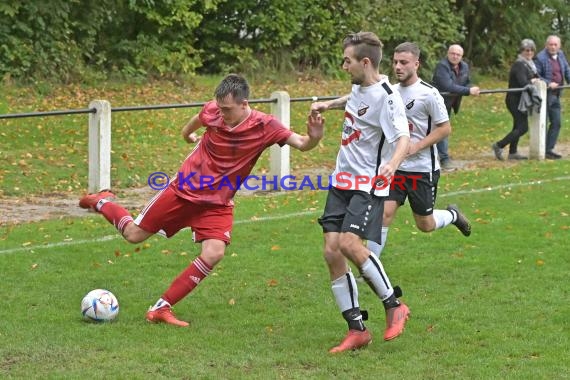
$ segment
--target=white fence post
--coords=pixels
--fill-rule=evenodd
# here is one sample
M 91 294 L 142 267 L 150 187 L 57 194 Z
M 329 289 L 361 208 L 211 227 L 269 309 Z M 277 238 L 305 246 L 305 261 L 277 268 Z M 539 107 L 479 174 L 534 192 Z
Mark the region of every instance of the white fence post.
M 105 189 L 110 189 L 111 185 L 110 177 L 111 169 L 111 107 L 109 102 L 105 100 L 96 100 L 89 103 L 89 108 L 95 108 L 97 112 L 89 114 L 89 125 L 88 164 L 89 168 L 88 187 L 89 194 Z
M 290 175 L 290 149 L 289 145 L 280 146 L 276 144 L 270 147 L 270 179 L 277 178 L 276 185 L 272 190 L 280 190 L 282 184 L 288 186 L 290 181 L 282 179 Z M 277 102 L 271 104 L 271 113 L 286 127 L 290 130 L 290 97 L 288 93 L 284 91 L 276 91 L 271 94 L 271 99 L 277 99 Z
M 542 100 L 539 114 L 534 112 L 528 117 L 529 125 L 529 159 L 544 160 L 545 158 L 546 122 L 547 114 L 546 107 L 547 109 L 547 90 L 546 83 L 539 79 L 534 85 L 537 89 Z

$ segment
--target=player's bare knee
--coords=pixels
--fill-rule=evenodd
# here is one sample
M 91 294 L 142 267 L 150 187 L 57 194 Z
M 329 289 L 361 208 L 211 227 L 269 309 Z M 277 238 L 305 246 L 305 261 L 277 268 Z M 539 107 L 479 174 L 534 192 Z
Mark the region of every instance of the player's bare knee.
M 222 260 L 224 256 L 224 251 L 214 250 L 203 250 L 200 256 L 207 264 L 213 267 L 214 266 Z
M 435 229 L 435 223 L 421 223 L 421 222 L 416 224 L 417 228 L 422 232 L 426 232 L 425 233 L 434 231 Z
M 323 253 L 323 256 L 325 260 L 329 266 L 334 264 L 336 260 L 337 261 L 340 260 L 344 260 L 344 256 L 342 254 L 339 249 L 334 249 L 331 247 L 326 247 L 325 245 L 325 249 Z
M 146 238 L 146 237 L 141 236 L 135 232 L 130 232 L 130 233 L 126 231 L 124 233 L 123 231 L 123 236 L 126 241 L 133 244 L 137 244 L 147 239 Z
M 147 239 L 151 234 L 143 230 L 139 227 L 134 224 L 135 223 L 130 223 L 124 230 L 122 234 L 126 241 L 133 244 L 137 244 Z
M 202 258 L 208 265 L 213 266 L 215 265 L 223 259 L 225 252 L 225 242 L 215 239 L 210 239 L 202 242 L 202 246 L 201 255 Z
M 341 241 L 339 245 L 339 249 L 342 254 L 346 256 L 346 253 L 350 250 L 350 246 L 348 245 L 346 241 Z

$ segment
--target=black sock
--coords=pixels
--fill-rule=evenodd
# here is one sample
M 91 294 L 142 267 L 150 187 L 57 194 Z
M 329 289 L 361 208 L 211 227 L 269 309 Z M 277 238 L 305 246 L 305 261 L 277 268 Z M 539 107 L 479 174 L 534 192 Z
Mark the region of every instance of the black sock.
M 366 330 L 365 325 L 364 327 L 362 315 L 359 308 L 354 308 L 344 311 L 342 314 L 344 318 L 347 322 L 350 330 L 355 330 L 362 331 Z
M 396 296 L 394 295 L 396 294 L 393 294 L 385 300 L 384 299 L 383 303 L 385 310 L 396 307 L 400 306 L 400 302 Z

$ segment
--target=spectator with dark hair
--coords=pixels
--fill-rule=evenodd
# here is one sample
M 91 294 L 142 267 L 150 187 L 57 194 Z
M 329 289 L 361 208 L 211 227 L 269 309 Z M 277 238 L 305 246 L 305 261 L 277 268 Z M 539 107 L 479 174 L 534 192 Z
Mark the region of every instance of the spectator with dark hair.
M 196 144 L 179 169 L 178 177 L 151 199 L 135 220 L 128 210 L 116 202 L 114 193 L 108 190 L 82 196 L 79 206 L 102 214 L 118 231 L 123 238 L 131 243 L 141 243 L 156 233 L 169 238 L 185 228 L 192 228 L 192 240 L 201 245 L 200 254 L 180 273 L 146 314 L 148 322 L 168 324 L 186 328 L 189 323 L 176 317 L 171 308 L 193 291 L 198 285 L 203 283 L 213 269 L 224 257 L 226 246 L 230 244 L 233 224 L 234 196 L 239 187 L 240 179 L 248 176 L 263 151 L 275 144 L 291 146 L 301 151 L 306 151 L 315 147 L 323 136 L 324 120 L 318 112 L 313 112 L 307 117 L 307 135 L 297 134 L 289 129 L 273 116 L 251 108 L 249 103 L 250 89 L 246 79 L 236 74 L 230 74 L 223 79 L 214 91 L 214 99 L 206 103 L 198 114 L 194 115 L 182 129 L 182 136 L 187 142 Z M 203 178 L 208 178 L 207 186 L 202 182 Z M 197 134 L 198 129 L 204 131 L 202 135 Z
M 505 100 L 507 108 L 511 114 L 513 119 L 513 128 L 502 140 L 495 142 L 492 146 L 495 157 L 499 160 L 503 160 L 502 149 L 509 144 L 509 149 L 508 160 L 520 160 L 528 158 L 518 153 L 518 144 L 520 137 L 527 133 L 528 129 L 528 113 L 519 109 L 519 104 L 521 100 L 522 92 L 508 92 Z M 538 80 L 537 68 L 534 63 L 533 58 L 537 47 L 532 39 L 523 39 L 520 45 L 518 57 L 510 68 L 508 88 L 522 88 Z
M 343 69 L 351 76 L 352 92 L 340 98 L 311 104 L 311 110 L 317 114 L 331 109 L 344 108 L 341 143 L 323 214 L 319 219 L 324 235 L 324 257 L 329 270 L 332 292 L 343 318 L 348 324 L 348 333 L 340 344 L 330 349 L 329 353 L 338 353 L 367 346 L 373 337 L 364 324 L 367 314 L 360 309 L 357 283 L 347 259 L 355 266 L 384 306 L 386 317 L 384 340 L 392 340 L 402 333 L 410 313 L 408 306 L 399 300 L 400 292 L 398 287 L 393 287 L 379 259 L 363 245 L 363 240 L 370 240 L 380 244 L 384 201 L 389 192 L 389 184 L 407 152 L 410 138 L 404 105 L 400 96 L 389 82 L 387 77 L 379 72 L 379 65 L 382 58 L 382 43 L 373 32 L 359 32 L 347 36 L 343 41 Z M 365 184 L 357 178 L 368 178 Z M 350 178 L 348 185 L 341 178 Z M 385 180 L 385 186 L 378 183 Z

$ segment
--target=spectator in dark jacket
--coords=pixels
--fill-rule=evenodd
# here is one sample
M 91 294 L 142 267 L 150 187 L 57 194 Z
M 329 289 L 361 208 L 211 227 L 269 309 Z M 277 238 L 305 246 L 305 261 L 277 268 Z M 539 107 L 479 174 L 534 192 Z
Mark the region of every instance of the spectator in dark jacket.
M 463 49 L 460 45 L 454 44 L 448 48 L 447 57 L 441 60 L 436 66 L 432 81 L 434 86 L 441 92 L 450 93 L 449 95 L 443 95 L 445 103 L 450 118 L 452 108 L 457 115 L 459 111 L 462 96 L 473 95 L 479 95 L 480 89 L 475 86 L 470 86 L 470 72 L 468 64 L 462 60 L 463 54 Z M 437 147 L 441 166 L 445 169 L 449 169 L 452 167 L 448 150 L 448 137 L 437 143 Z
M 519 110 L 519 104 L 521 100 L 522 92 L 508 92 L 505 100 L 507 108 L 511 114 L 513 119 L 513 129 L 503 139 L 493 144 L 492 147 L 495 157 L 499 160 L 503 160 L 502 149 L 509 144 L 509 150 L 508 159 L 515 160 L 527 159 L 527 157 L 521 155 L 517 152 L 518 142 L 521 136 L 525 134 L 528 130 L 528 112 Z M 518 57 L 511 67 L 509 75 L 508 88 L 522 88 L 538 80 L 537 69 L 533 60 L 536 50 L 536 46 L 533 40 L 524 38 L 521 42 Z
M 537 54 L 535 62 L 539 77 L 546 82 L 548 90 L 547 93 L 547 114 L 550 124 L 546 138 L 546 159 L 559 159 L 563 156 L 553 151 L 558 138 L 561 126 L 561 106 L 560 99 L 561 91 L 558 87 L 564 84 L 564 80 L 570 84 L 570 68 L 565 55 L 561 49 L 561 41 L 558 36 L 552 35 L 546 39 L 545 48 Z

